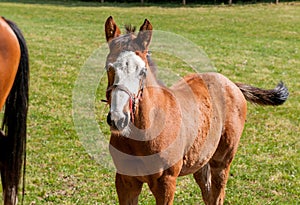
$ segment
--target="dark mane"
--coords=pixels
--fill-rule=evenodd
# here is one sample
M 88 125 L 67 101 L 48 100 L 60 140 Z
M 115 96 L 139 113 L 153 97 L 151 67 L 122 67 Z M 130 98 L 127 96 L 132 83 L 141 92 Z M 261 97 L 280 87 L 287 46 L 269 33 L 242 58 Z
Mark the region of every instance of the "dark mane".
M 147 57 L 148 64 L 150 68 L 150 69 L 154 76 L 158 84 L 165 87 L 165 86 L 164 82 L 158 79 L 157 76 L 157 64 L 152 60 L 151 56 L 151 52 L 148 52 Z
M 125 25 L 126 34 L 134 33 L 136 29 L 136 27 L 130 24 L 126 24 L 128 25 Z

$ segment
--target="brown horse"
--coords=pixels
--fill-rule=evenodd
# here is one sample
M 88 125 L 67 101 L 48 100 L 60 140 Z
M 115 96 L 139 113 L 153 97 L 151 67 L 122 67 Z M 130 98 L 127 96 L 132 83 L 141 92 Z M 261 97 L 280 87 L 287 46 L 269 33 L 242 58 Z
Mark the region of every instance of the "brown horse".
M 245 100 L 262 105 L 279 105 L 285 102 L 288 96 L 288 89 L 281 83 L 273 90 L 266 90 L 243 84 L 234 83 L 219 73 L 191 74 L 185 77 L 176 84 L 169 88 L 158 81 L 155 75 L 155 68 L 148 54 L 148 49 L 152 35 L 152 26 L 149 21 L 145 20 L 137 36 L 132 29 L 127 28 L 127 34 L 121 35 L 120 30 L 111 16 L 105 22 L 105 32 L 110 51 L 107 57 L 106 67 L 108 78 L 108 84 L 106 96 L 110 109 L 107 120 L 111 130 L 110 147 L 110 152 L 117 170 L 115 182 L 120 205 L 137 204 L 143 183 L 147 183 L 156 200 L 156 205 L 173 204 L 177 176 L 192 174 L 200 187 L 205 204 L 223 204 L 225 195 L 225 187 L 228 177 L 230 166 L 237 149 L 246 118 L 247 105 Z
M 26 44 L 23 36 L 16 24 L 0 16 L 0 111 L 5 106 L 3 122 L 0 132 L 0 166 L 4 204 L 7 205 L 13 205 L 17 204 L 17 195 L 23 168 L 23 197 L 24 195 L 25 163 L 26 159 L 26 124 L 28 105 L 28 88 L 29 72 L 28 53 Z

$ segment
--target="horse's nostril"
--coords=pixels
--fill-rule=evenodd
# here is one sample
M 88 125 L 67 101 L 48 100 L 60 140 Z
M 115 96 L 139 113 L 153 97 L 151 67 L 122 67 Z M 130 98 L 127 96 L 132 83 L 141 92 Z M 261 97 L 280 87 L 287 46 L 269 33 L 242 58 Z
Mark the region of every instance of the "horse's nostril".
M 107 123 L 114 129 L 116 129 L 120 131 L 124 129 L 127 125 L 128 127 L 129 121 L 129 115 L 125 113 L 122 113 L 122 115 L 114 113 L 109 112 L 107 116 Z
M 111 113 L 109 112 L 107 116 L 107 120 L 106 118 L 108 125 L 112 126 Z
M 128 116 L 126 113 L 122 119 L 121 117 L 118 121 L 117 119 L 116 126 L 118 130 L 122 130 L 127 126 L 128 126 L 129 121 Z
M 122 118 L 123 119 L 119 119 L 116 124 L 116 127 L 119 129 L 117 130 L 121 130 L 125 127 L 124 124 L 124 119 Z

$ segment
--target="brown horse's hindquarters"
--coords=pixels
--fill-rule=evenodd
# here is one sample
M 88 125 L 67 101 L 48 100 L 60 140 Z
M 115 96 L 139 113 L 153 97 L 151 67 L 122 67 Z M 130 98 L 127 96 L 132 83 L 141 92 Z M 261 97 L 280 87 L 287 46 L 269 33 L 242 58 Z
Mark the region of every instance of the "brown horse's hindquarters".
M 224 76 L 218 73 L 206 73 L 204 74 L 194 74 L 187 77 L 185 79 L 193 90 L 195 98 L 197 100 L 198 108 L 200 111 L 198 118 L 198 136 L 193 140 L 193 144 L 191 145 L 187 143 L 188 148 L 183 159 L 183 167 L 180 175 L 190 174 L 196 172 L 210 160 L 220 145 L 219 143 L 222 136 L 223 138 L 227 137 L 226 141 L 230 142 L 228 146 L 232 147 L 233 150 L 236 150 L 244 125 L 246 117 L 247 106 L 246 101 L 242 93 L 236 85 Z M 187 115 L 187 119 L 195 119 L 195 117 L 188 116 L 196 114 L 192 110 L 189 114 L 190 106 L 184 106 L 189 108 L 182 115 Z M 183 125 L 190 125 L 191 123 L 187 122 Z M 174 90 L 181 86 L 175 86 Z M 193 83 L 190 83 L 191 79 L 193 79 Z
M 0 110 L 1 110 L 11 89 L 13 85 L 14 81 L 18 68 L 20 60 L 21 53 L 19 44 L 18 40 L 16 36 L 12 30 L 2 17 L 0 17 L 0 34 L 1 32 L 0 39 Z

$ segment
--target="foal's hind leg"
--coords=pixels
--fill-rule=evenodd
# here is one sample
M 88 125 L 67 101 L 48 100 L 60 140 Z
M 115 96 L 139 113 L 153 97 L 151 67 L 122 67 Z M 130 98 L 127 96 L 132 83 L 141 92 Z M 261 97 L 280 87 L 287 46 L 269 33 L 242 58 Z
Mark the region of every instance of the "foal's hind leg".
M 199 172 L 194 173 L 194 177 L 196 181 L 200 187 L 202 192 L 202 197 L 206 205 L 221 205 L 224 203 L 225 193 L 225 187 L 227 182 L 230 169 L 230 165 L 232 161 L 237 150 L 238 145 L 242 130 L 236 130 L 232 132 L 227 132 L 233 135 L 229 135 L 225 132 L 221 138 L 217 149 L 213 156 L 207 164 L 198 171 Z
M 221 205 L 224 203 L 225 195 L 225 189 L 230 169 L 230 164 L 233 158 L 234 157 L 227 159 L 223 159 L 226 161 L 224 162 L 212 159 L 210 163 L 212 180 L 211 192 L 209 196 L 209 203 L 207 204 L 214 204 Z
M 228 124 L 227 128 L 221 137 L 218 147 L 216 151 L 213 156 L 209 162 L 210 169 L 211 173 L 211 187 L 209 195 L 209 199 L 207 204 L 221 205 L 224 203 L 225 193 L 225 188 L 228 178 L 231 163 L 237 150 L 241 134 L 242 136 L 243 123 L 241 123 L 240 130 L 237 126 L 235 129 L 229 129 L 230 126 Z
M 116 187 L 120 205 L 137 205 L 138 203 L 138 197 L 142 189 L 142 187 L 143 183 L 137 180 L 136 178 L 129 176 L 122 175 L 117 173 L 116 175 L 116 179 L 115 184 L 116 182 Z
M 208 204 L 209 200 L 209 196 L 211 188 L 211 172 L 209 163 L 207 163 L 207 164 L 194 174 L 194 178 L 201 189 L 202 195 L 202 197 L 205 203 Z

